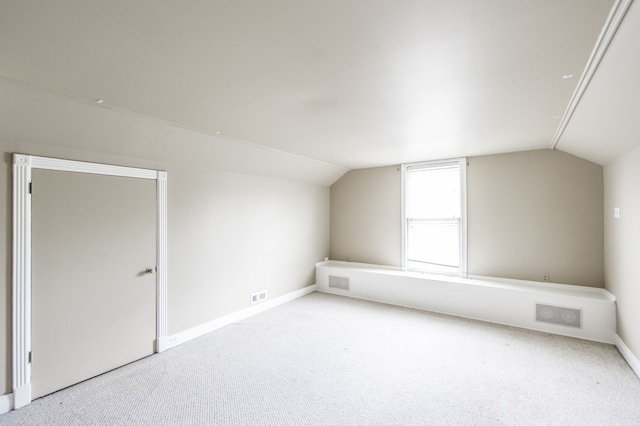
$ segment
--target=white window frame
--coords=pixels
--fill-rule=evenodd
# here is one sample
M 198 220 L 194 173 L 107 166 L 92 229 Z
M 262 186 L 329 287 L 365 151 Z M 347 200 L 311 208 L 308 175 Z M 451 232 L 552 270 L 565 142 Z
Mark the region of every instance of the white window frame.
M 467 203 L 466 176 L 467 158 L 457 158 L 453 159 L 403 164 L 401 166 L 401 188 L 402 252 L 402 265 L 404 271 L 408 271 L 428 273 L 443 275 L 467 276 Z M 460 265 L 459 270 L 455 273 L 450 273 L 439 271 L 416 271 L 408 269 L 408 236 L 406 210 L 406 182 L 408 169 L 413 168 L 426 167 L 450 164 L 458 163 L 460 174 L 460 189 L 461 201 L 460 210 L 461 214 L 460 223 L 460 236 L 459 240 L 460 248 Z

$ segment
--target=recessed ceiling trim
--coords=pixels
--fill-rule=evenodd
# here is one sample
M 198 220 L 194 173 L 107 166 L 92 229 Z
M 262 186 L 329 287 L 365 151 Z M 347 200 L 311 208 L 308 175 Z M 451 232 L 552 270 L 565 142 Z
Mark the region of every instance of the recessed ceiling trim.
M 633 0 L 617 0 L 614 4 L 601 31 L 585 68 L 580 78 L 572 96 L 549 146 L 549 149 L 555 149 L 562 135 L 572 116 L 602 60 L 607 50 L 623 20 Z

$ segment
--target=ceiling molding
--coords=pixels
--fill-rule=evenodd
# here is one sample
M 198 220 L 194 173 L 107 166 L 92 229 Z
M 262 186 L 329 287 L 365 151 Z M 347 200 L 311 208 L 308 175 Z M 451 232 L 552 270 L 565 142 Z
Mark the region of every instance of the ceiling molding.
M 601 31 L 586 66 L 567 107 L 549 146 L 549 149 L 555 149 L 580 101 L 599 66 L 607 50 L 614 38 L 617 31 L 622 23 L 627 12 L 633 1 L 634 0 L 617 0 L 613 6 Z

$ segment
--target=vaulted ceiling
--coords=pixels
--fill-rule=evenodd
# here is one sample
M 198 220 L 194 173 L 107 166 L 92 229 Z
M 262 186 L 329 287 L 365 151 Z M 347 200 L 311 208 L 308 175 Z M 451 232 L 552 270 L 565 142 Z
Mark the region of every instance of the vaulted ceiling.
M 640 144 L 640 121 L 635 117 L 640 101 L 640 6 L 628 0 L 484 0 L 437 1 L 433 0 L 200 0 L 22 1 L 0 0 L 0 71 L 2 124 L 6 137 L 73 146 L 116 154 L 160 159 L 160 155 L 202 162 L 230 170 L 306 180 L 327 185 L 349 169 L 443 158 L 489 154 L 553 147 L 601 164 Z

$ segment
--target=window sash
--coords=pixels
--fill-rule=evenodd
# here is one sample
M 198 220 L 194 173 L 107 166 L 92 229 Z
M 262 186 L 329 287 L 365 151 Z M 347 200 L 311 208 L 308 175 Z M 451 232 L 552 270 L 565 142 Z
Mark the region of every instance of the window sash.
M 443 167 L 435 167 L 411 169 L 406 172 L 406 188 L 407 194 L 406 217 L 435 218 L 461 218 L 460 193 L 460 166 L 456 164 Z M 435 198 L 441 202 L 432 203 Z
M 460 218 L 426 219 L 417 219 L 407 218 L 407 261 L 416 269 L 426 269 L 441 271 L 457 271 L 460 267 L 461 253 L 460 240 Z M 433 240 L 439 241 L 436 245 L 432 244 Z

